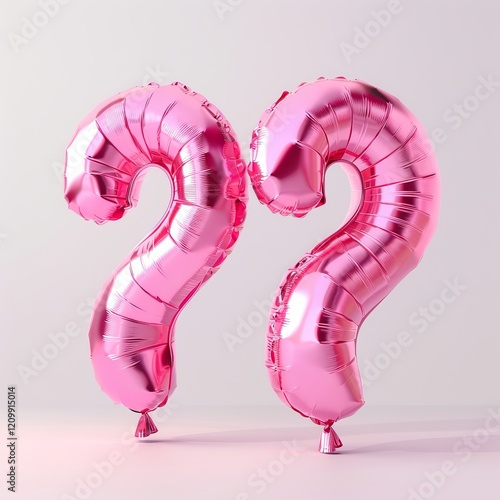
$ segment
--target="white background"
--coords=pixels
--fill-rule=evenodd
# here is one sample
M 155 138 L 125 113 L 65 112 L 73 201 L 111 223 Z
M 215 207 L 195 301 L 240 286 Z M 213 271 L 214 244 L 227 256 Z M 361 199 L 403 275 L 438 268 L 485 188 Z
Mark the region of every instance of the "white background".
M 94 424 L 99 426 L 100 412 L 114 406 L 94 381 L 87 340 L 89 306 L 107 277 L 161 216 L 169 200 L 168 182 L 159 171 L 148 174 L 138 207 L 120 221 L 99 226 L 86 222 L 67 209 L 62 190 L 64 152 L 78 122 L 99 102 L 122 90 L 151 81 L 166 84 L 179 79 L 220 107 L 235 129 L 248 159 L 248 141 L 261 113 L 283 92 L 320 76 L 358 78 L 396 95 L 441 142 L 435 146 L 442 177 L 442 206 L 438 230 L 421 263 L 370 316 L 359 333 L 358 360 L 364 378 L 366 407 L 390 406 L 457 407 L 450 413 L 464 416 L 467 409 L 499 407 L 500 339 L 498 332 L 498 233 L 497 194 L 500 178 L 495 151 L 499 144 L 500 66 L 498 61 L 500 5 L 497 1 L 339 1 L 231 0 L 166 1 L 70 0 L 48 19 L 36 1 L 5 0 L 0 8 L 1 113 L 0 244 L 2 356 L 2 385 L 16 384 L 21 418 L 57 410 L 59 416 L 92 410 Z M 281 404 L 270 387 L 263 361 L 267 317 L 254 305 L 270 299 L 286 270 L 320 240 L 333 232 L 343 219 L 349 203 L 349 186 L 341 170 L 333 166 L 327 176 L 327 204 L 304 219 L 281 218 L 260 205 L 251 191 L 246 226 L 231 256 L 184 310 L 178 322 L 176 335 L 178 387 L 172 401 L 180 407 L 271 406 L 298 425 L 303 419 Z M 385 365 L 382 344 L 393 342 L 401 331 L 409 332 L 413 342 Z M 50 335 L 74 328 L 79 332 L 55 355 Z M 451 304 L 444 304 L 440 298 L 448 280 L 463 285 Z M 236 498 L 238 485 L 218 496 L 216 483 L 200 498 Z M 136 417 L 122 407 L 114 420 L 125 429 Z M 72 479 L 55 485 L 46 498 L 59 498 Z M 384 26 L 372 14 L 398 6 Z M 483 85 L 481 102 L 473 96 L 483 80 L 494 81 L 489 91 Z M 431 306 L 433 320 L 422 320 L 422 309 Z M 226 340 L 231 336 L 241 341 L 230 348 Z M 280 494 L 266 491 L 270 498 L 280 498 Z M 405 498 L 405 488 L 393 498 Z M 26 27 L 36 20 L 41 27 Z

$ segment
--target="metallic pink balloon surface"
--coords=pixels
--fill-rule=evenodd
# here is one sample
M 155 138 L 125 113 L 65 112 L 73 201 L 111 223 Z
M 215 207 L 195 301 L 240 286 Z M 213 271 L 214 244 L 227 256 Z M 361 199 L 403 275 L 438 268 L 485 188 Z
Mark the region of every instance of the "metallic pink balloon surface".
M 325 203 L 324 184 L 326 169 L 338 161 L 348 174 L 353 192 L 351 208 L 342 227 L 314 248 L 287 272 L 273 303 L 268 330 L 266 363 L 273 388 L 282 400 L 296 411 L 324 427 L 319 451 L 331 453 L 342 444 L 332 427 L 333 423 L 356 412 L 364 404 L 361 382 L 356 359 L 356 344 L 359 328 L 367 316 L 419 262 L 436 228 L 439 206 L 439 179 L 437 163 L 423 127 L 398 99 L 366 83 L 338 78 L 322 79 L 299 86 L 293 93 L 285 93 L 261 118 L 252 138 L 252 160 L 249 169 L 253 186 L 258 198 L 274 212 L 300 217 Z
M 137 204 L 143 174 L 154 164 L 165 170 L 171 180 L 172 200 L 164 216 L 151 233 L 142 240 L 106 283 L 95 305 L 89 333 L 92 361 L 96 377 L 102 388 L 114 401 L 142 414 L 135 436 L 144 437 L 157 430 L 147 412 L 164 405 L 175 388 L 174 342 L 174 324 L 181 310 L 200 287 L 219 267 L 230 252 L 239 235 L 246 214 L 246 170 L 234 132 L 220 112 L 202 96 L 179 83 L 165 86 L 151 85 L 131 89 L 104 102 L 82 121 L 67 150 L 65 177 L 65 196 L 71 209 L 83 217 L 100 223 L 121 218 L 126 210 Z

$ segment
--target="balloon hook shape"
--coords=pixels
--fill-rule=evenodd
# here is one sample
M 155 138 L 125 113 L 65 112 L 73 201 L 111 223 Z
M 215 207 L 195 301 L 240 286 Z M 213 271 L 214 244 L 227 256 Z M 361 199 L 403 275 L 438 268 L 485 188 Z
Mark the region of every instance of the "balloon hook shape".
M 323 427 L 319 450 L 329 454 L 342 445 L 331 425 L 355 413 L 364 403 L 362 388 L 356 357 L 356 346 L 359 328 L 368 315 L 419 262 L 436 228 L 439 208 L 439 176 L 437 163 L 423 126 L 397 98 L 366 83 L 342 78 L 321 80 L 302 84 L 294 92 L 286 93 L 262 115 L 251 141 L 252 158 L 249 168 L 253 188 L 259 200 L 275 213 L 300 217 L 325 203 L 325 174 L 330 165 L 339 163 L 348 175 L 353 193 L 351 206 L 342 226 L 309 252 L 287 272 L 272 304 L 267 335 L 266 365 L 272 387 L 285 404 Z
M 217 271 L 231 251 L 242 228 L 246 212 L 246 166 L 241 157 L 237 138 L 229 123 L 215 106 L 185 85 L 177 82 L 166 86 L 154 84 L 125 91 L 101 103 L 80 124 L 67 150 L 65 169 L 65 197 L 71 209 L 84 218 L 100 223 L 119 219 L 137 203 L 143 178 L 149 167 L 158 166 L 166 172 L 171 182 L 172 198 L 167 211 L 157 225 L 132 251 L 105 284 L 95 303 L 89 331 L 91 358 L 97 382 L 112 400 L 140 413 L 136 436 L 145 437 L 157 431 L 149 412 L 166 403 L 176 386 L 174 355 L 174 327 L 180 312 L 205 282 Z

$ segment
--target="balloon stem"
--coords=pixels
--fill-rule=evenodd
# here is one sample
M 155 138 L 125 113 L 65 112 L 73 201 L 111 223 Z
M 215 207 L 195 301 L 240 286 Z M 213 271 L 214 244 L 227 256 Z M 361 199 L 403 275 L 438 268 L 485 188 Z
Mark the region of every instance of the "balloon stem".
M 143 412 L 139 420 L 135 433 L 135 437 L 142 438 L 147 437 L 152 434 L 157 432 L 158 430 L 152 419 L 147 411 Z
M 330 425 L 326 425 L 323 429 L 318 449 L 321 453 L 330 454 L 335 453 L 336 449 L 342 447 L 343 445 L 338 435 Z

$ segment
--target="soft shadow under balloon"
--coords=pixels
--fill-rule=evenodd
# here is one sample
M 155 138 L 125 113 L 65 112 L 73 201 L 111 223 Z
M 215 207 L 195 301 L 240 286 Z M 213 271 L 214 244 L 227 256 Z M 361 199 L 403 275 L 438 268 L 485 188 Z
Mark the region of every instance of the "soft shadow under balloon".
M 339 450 L 338 454 L 350 454 L 388 452 L 400 451 L 418 453 L 456 453 L 453 448 L 459 443 L 463 443 L 465 439 L 469 438 L 475 442 L 473 434 L 462 434 L 453 436 L 418 439 L 395 441 L 375 444 L 351 449 Z M 500 452 L 500 435 L 491 435 L 488 440 L 483 444 L 476 444 L 478 448 L 475 453 L 496 453 Z M 466 449 L 474 453 L 474 451 L 469 448 Z
M 164 438 L 145 439 L 141 440 L 141 444 L 174 443 L 212 443 L 227 444 L 248 443 L 271 442 L 280 442 L 284 440 L 304 440 L 315 439 L 317 436 L 316 428 L 294 428 L 245 429 L 194 434 L 189 434 Z
M 465 434 L 457 430 L 455 435 L 443 437 L 424 437 L 426 432 L 435 432 L 435 429 L 421 429 L 422 422 L 406 422 L 399 425 L 404 428 L 398 429 L 398 424 L 393 423 L 353 426 L 341 433 L 346 437 L 344 447 L 336 451 L 333 455 L 392 452 L 427 453 L 454 453 L 454 446 L 468 438 L 474 441 L 474 437 L 471 433 Z M 316 446 L 319 428 L 299 427 L 288 428 L 245 429 L 210 432 L 140 440 L 141 444 L 192 444 L 211 443 L 231 445 L 245 443 L 267 443 L 289 441 L 301 441 L 303 450 L 317 453 Z M 403 433 L 413 432 L 423 436 L 421 438 L 396 440 L 391 440 L 359 447 L 349 447 L 349 438 L 361 434 L 369 436 L 392 431 L 397 435 Z M 477 453 L 500 453 L 500 435 L 490 435 L 486 442 L 478 445 Z M 464 421 L 439 422 L 424 422 L 430 426 L 451 426 L 455 424 L 464 424 Z M 473 422 L 477 425 L 477 421 L 472 421 L 469 428 L 474 428 Z

